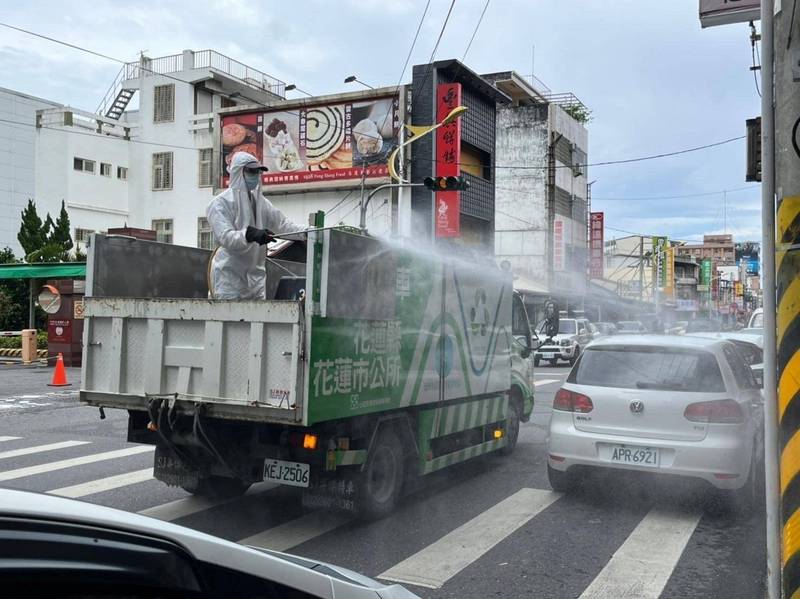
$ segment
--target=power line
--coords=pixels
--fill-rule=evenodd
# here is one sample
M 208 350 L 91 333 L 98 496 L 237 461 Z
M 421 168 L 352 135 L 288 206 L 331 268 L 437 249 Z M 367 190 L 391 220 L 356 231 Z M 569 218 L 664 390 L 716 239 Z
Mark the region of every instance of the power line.
M 406 58 L 395 90 L 395 94 L 399 93 L 399 90 L 402 84 L 402 81 L 413 52 L 430 5 L 431 0 L 428 0 L 420 20 Z M 384 120 L 379 130 L 383 129 L 389 116 L 389 112 L 384 116 Z
M 420 89 L 424 89 L 432 70 L 432 65 L 437 51 L 447 25 L 456 0 L 452 0 L 445 19 L 443 23 L 429 59 L 425 75 L 420 86 Z
M 470 49 L 474 39 L 480 26 L 490 2 L 490 0 L 486 0 L 485 4 L 468 44 L 462 57 L 461 62 L 465 62 L 464 61 Z
M 731 189 L 680 195 L 668 196 L 625 197 L 592 197 L 592 201 L 598 200 L 601 201 L 636 201 L 657 200 L 680 199 L 718 195 L 753 189 L 759 189 L 758 185 L 750 186 Z

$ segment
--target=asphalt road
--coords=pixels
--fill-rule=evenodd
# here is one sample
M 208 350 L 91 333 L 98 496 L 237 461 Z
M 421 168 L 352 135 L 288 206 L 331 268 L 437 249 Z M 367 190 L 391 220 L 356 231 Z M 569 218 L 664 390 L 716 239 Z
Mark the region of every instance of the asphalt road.
M 332 562 L 377 578 L 423 581 L 427 586 L 405 585 L 423 598 L 538 597 L 599 597 L 752 598 L 762 596 L 765 566 L 763 506 L 746 519 L 713 512 L 705 493 L 652 479 L 599 477 L 588 480 L 580 492 L 566 497 L 551 493 L 546 477 L 545 436 L 554 394 L 569 370 L 542 365 L 536 372 L 537 394 L 533 419 L 523 426 L 517 448 L 511 457 L 487 456 L 431 476 L 386 519 L 366 524 L 333 512 L 302 513 L 296 490 L 260 484 L 237 500 L 217 504 L 195 498 L 152 479 L 152 450 L 125 442 L 127 414 L 109 409 L 105 421 L 99 418 L 98 410 L 78 405 L 79 370 L 67 369 L 71 387 L 48 388 L 51 370 L 0 366 L 0 486 L 57 494 L 157 517 L 227 538 Z

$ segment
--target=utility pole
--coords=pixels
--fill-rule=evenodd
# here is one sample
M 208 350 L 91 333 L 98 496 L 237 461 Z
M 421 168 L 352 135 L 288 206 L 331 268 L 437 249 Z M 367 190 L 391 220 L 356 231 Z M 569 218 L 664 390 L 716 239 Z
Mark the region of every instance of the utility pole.
M 796 282 L 800 274 L 800 231 L 795 224 L 800 218 L 800 69 L 800 14 L 796 10 L 796 2 L 782 1 L 776 14 L 774 0 L 762 0 L 762 189 L 763 213 L 774 217 L 770 222 L 763 216 L 764 268 L 764 376 L 765 416 L 767 427 L 772 429 L 772 436 L 764 439 L 767 455 L 767 507 L 768 571 L 772 571 L 775 564 L 782 563 L 782 595 L 787 598 L 800 594 L 800 540 L 796 532 L 800 514 L 800 357 L 800 291 Z M 782 532 L 782 549 L 774 533 L 778 513 Z M 780 493 L 780 511 L 776 510 L 778 489 Z M 777 209 L 774 213 L 772 207 L 777 194 Z M 779 462 L 779 475 L 774 471 Z
M 643 236 L 640 235 L 639 246 L 639 301 L 642 302 L 643 300 L 644 272 L 644 255 Z

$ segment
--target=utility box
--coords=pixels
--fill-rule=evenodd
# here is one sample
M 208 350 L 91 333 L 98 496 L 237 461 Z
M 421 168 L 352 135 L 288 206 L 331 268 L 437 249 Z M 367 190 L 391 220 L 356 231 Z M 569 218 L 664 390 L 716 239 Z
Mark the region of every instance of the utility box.
M 60 305 L 57 311 L 48 315 L 48 355 L 53 356 L 62 352 L 65 366 L 82 366 L 83 305 L 83 299 L 86 281 L 80 280 L 64 279 L 48 281 L 48 285 L 54 287 L 60 295 Z

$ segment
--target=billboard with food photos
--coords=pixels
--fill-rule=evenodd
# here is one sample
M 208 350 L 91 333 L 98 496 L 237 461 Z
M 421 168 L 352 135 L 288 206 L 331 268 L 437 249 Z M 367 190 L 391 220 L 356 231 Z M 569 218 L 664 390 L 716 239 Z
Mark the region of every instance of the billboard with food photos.
M 263 174 L 263 183 L 268 186 L 291 186 L 344 181 L 358 182 L 365 172 L 368 179 L 388 176 L 387 158 L 396 145 L 399 127 L 398 108 L 399 100 L 397 95 L 338 103 L 305 106 L 284 110 L 262 111 L 222 116 L 221 131 L 222 187 L 227 186 L 229 161 L 237 151 L 246 151 L 256 156 L 269 170 Z

